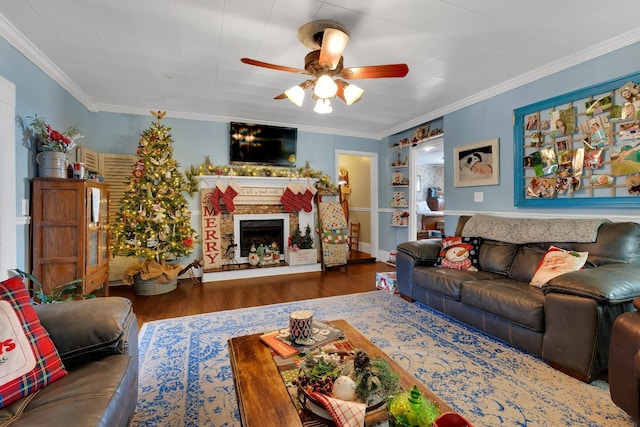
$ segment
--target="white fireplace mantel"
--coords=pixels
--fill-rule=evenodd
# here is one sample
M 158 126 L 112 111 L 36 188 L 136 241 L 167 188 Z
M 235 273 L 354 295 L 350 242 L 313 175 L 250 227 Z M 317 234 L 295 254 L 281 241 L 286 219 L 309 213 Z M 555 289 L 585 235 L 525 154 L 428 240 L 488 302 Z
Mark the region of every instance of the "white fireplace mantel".
M 309 184 L 315 184 L 318 180 L 311 178 L 265 177 L 213 175 L 198 176 L 200 190 L 212 189 L 219 183 L 227 185 L 233 182 L 238 190 L 238 194 L 234 199 L 235 205 L 281 205 L 280 199 L 289 183 L 298 183 L 305 187 Z M 317 271 L 321 271 L 321 263 L 316 264 L 259 268 L 241 269 L 211 272 L 205 272 L 202 277 L 205 282 L 289 274 Z M 313 231 L 315 227 L 315 219 L 316 205 L 312 203 L 312 212 L 298 211 L 298 222 L 301 229 L 305 229 L 308 225 Z

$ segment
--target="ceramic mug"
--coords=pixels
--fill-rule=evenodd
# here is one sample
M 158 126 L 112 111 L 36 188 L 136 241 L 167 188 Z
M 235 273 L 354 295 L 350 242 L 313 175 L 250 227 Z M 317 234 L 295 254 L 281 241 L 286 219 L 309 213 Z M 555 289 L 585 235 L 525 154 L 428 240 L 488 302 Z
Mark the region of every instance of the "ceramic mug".
M 296 340 L 306 340 L 310 338 L 312 334 L 312 327 L 313 315 L 312 311 L 308 310 L 299 310 L 291 313 L 289 323 L 291 339 Z

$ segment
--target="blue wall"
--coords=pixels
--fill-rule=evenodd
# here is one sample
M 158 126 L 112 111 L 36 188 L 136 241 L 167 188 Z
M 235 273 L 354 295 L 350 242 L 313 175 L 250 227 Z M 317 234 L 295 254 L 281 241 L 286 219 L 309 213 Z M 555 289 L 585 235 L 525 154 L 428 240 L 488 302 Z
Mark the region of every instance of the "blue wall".
M 447 211 L 454 211 L 456 215 L 447 215 L 445 222 L 446 233 L 454 233 L 457 215 L 475 212 L 500 212 L 537 213 L 567 215 L 573 214 L 610 217 L 628 215 L 632 219 L 637 220 L 640 209 L 619 208 L 593 209 L 586 212 L 582 209 L 557 209 L 515 208 L 513 199 L 514 189 L 514 167 L 521 167 L 523 159 L 514 159 L 513 122 L 513 110 L 520 107 L 640 71 L 640 42 L 626 47 L 517 88 L 449 114 L 444 117 L 445 141 L 445 172 L 446 206 Z M 454 187 L 454 169 L 446 166 L 453 164 L 453 147 L 496 137 L 500 138 L 500 182 L 498 186 Z M 484 192 L 484 203 L 473 203 L 473 193 L 478 191 Z
M 73 124 L 77 124 L 80 129 L 86 134 L 90 133 L 89 120 L 89 113 L 85 107 L 2 38 L 0 38 L 0 75 L 16 85 L 16 147 L 15 151 L 16 177 L 16 200 L 14 205 L 3 200 L 4 208 L 15 210 L 17 227 L 16 257 L 18 265 L 16 267 L 27 271 L 29 264 L 28 252 L 29 248 L 29 225 L 22 217 L 22 199 L 29 199 L 30 189 L 30 178 L 36 175 L 35 152 L 28 148 L 30 142 L 25 131 L 30 121 L 26 116 L 32 116 L 37 113 L 39 117 L 45 117 L 54 128 L 63 131 Z
M 174 152 L 173 156 L 184 169 L 188 169 L 191 165 L 201 165 L 205 160 L 205 156 L 209 156 L 211 163 L 215 165 L 229 165 L 229 123 L 212 122 L 165 117 L 161 123 L 171 128 Z M 141 132 L 150 126 L 155 119 L 150 114 L 146 116 L 114 113 L 90 113 L 95 139 L 91 141 L 90 147 L 99 152 L 132 154 L 136 152 Z M 315 133 L 298 130 L 297 166 L 302 168 L 308 160 L 311 168 L 320 170 L 335 181 L 336 177 L 334 153 L 335 149 L 372 152 L 378 152 L 381 142 L 377 140 Z M 190 207 L 192 211 L 199 210 L 199 202 L 195 197 L 190 199 Z M 199 230 L 199 219 L 194 219 L 192 226 Z

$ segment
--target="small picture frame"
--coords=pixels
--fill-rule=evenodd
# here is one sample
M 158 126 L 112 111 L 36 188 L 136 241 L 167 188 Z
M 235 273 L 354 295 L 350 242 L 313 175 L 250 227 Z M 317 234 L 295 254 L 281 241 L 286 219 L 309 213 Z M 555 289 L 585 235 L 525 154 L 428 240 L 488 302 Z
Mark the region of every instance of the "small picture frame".
M 499 138 L 485 140 L 462 146 L 454 147 L 454 187 L 461 187 L 491 185 L 499 185 Z

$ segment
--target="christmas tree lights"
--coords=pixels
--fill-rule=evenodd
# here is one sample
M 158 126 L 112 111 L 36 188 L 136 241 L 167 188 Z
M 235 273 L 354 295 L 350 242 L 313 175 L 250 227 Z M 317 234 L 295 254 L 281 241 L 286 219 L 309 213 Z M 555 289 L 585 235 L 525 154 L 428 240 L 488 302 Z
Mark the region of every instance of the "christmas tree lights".
M 143 131 L 137 149 L 138 160 L 134 166 L 127 190 L 121 202 L 121 209 L 111 229 L 111 251 L 113 255 L 129 256 L 155 261 L 162 264 L 166 261 L 189 255 L 194 249 L 196 233 L 190 224 L 191 216 L 184 193 L 189 191 L 189 184 L 178 170 L 178 164 L 173 157 L 172 139 L 169 128 L 159 123 L 165 113 L 151 112 L 157 119 L 149 128 Z

